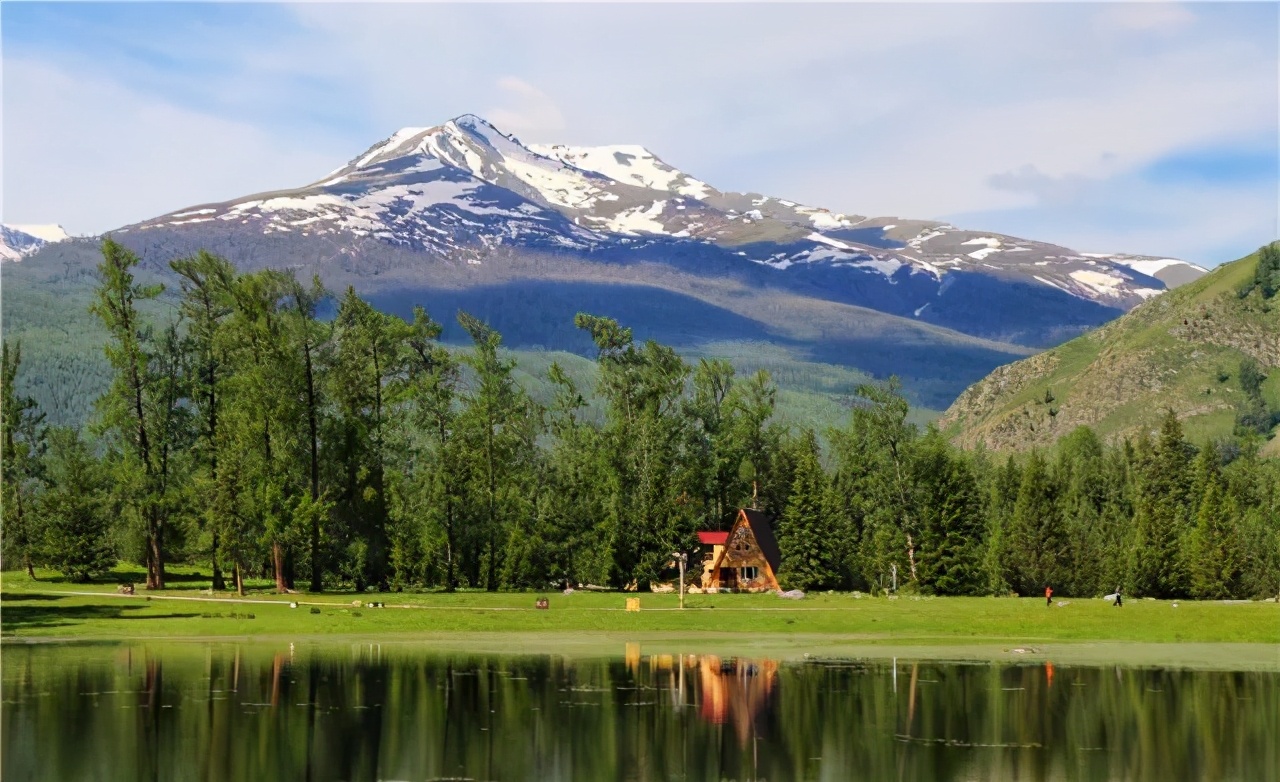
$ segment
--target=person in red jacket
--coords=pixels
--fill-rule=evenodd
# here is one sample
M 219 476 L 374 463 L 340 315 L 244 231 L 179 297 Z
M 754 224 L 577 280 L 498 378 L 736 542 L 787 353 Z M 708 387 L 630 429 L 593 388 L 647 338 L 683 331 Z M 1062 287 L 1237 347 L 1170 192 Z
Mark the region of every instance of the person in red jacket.
M 1046 607 L 1052 606 L 1052 589 L 1050 586 L 1046 586 L 1045 591 L 1046 603 Z

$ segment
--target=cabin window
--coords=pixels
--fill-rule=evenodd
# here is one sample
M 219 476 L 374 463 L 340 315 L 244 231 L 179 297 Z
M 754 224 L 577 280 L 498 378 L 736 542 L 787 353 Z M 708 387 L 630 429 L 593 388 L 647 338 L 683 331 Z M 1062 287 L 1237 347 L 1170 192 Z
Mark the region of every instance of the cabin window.
M 750 581 L 756 579 L 758 575 L 758 567 L 744 567 L 740 569 L 740 579 L 743 581 Z

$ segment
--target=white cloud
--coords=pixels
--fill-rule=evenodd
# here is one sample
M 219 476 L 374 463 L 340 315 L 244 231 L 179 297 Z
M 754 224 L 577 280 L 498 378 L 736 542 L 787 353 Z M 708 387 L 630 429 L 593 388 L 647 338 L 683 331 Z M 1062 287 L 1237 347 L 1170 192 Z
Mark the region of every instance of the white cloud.
M 280 138 L 253 126 L 182 108 L 133 92 L 103 77 L 63 71 L 41 62 L 19 59 L 4 62 L 5 155 L 3 216 L 5 222 L 60 223 L 74 234 L 98 233 L 192 204 L 226 199 L 255 192 L 311 182 L 346 159 L 346 153 L 327 152 L 325 140 Z
M 542 136 L 564 132 L 566 125 L 563 114 L 551 98 L 532 84 L 513 76 L 505 76 L 497 81 L 498 88 L 503 91 L 505 99 L 500 105 L 487 111 L 485 117 L 496 126 L 509 134 L 527 135 L 534 134 Z
M 300 25 L 273 46 L 245 50 L 236 40 L 204 45 L 202 58 L 220 50 L 239 65 L 226 76 L 203 73 L 204 89 L 247 119 L 239 123 L 165 105 L 160 99 L 67 72 L 72 85 L 50 85 L 31 61 L 6 74 L 6 190 L 22 202 L 84 213 L 129 211 L 131 220 L 193 202 L 308 181 L 400 127 L 434 124 L 463 113 L 478 113 L 530 143 L 641 143 L 671 163 L 720 188 L 757 191 L 849 212 L 925 217 L 998 214 L 1019 209 L 1062 215 L 1081 238 L 1049 237 L 1082 247 L 1095 237 L 1078 218 L 1080 205 L 1101 191 L 1148 198 L 1127 174 L 1178 150 L 1277 135 L 1278 88 L 1274 6 L 1139 4 L 962 4 L 935 5 L 851 4 L 560 5 L 308 4 L 291 7 Z M 1237 197 L 1193 198 L 1198 215 L 1161 196 L 1148 217 L 1178 229 L 1236 232 L 1228 208 L 1241 211 L 1240 225 L 1276 211 L 1275 200 L 1250 189 Z M 352 119 L 342 143 L 281 127 L 279 114 L 330 111 L 336 104 Z M 103 178 L 128 179 L 141 200 L 102 199 L 103 187 L 85 185 Z M 111 132 L 94 154 L 66 161 L 65 145 L 82 149 L 100 125 Z M 173 112 L 179 132 L 156 133 L 167 125 L 136 120 L 139 110 Z M 65 175 L 54 189 L 36 172 L 48 157 Z M 251 122 L 253 111 L 272 104 L 285 107 Z M 23 210 L 24 220 L 71 220 Z M 97 89 L 126 93 L 106 102 L 92 93 Z M 193 138 L 218 147 L 203 158 Z
M 1198 18 L 1187 6 L 1161 0 L 1152 2 L 1130 3 L 1117 3 L 1106 8 L 1099 13 L 1096 19 L 1098 29 L 1105 32 L 1121 32 L 1132 31 L 1168 33 L 1181 30 L 1193 24 Z

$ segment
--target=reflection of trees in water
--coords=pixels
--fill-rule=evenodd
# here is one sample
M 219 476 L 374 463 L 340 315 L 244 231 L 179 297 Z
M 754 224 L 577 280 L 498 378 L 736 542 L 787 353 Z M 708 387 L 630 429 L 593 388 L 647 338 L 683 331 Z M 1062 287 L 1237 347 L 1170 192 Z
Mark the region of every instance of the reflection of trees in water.
M 281 647 L 214 645 L 153 648 L 5 648 L 3 778 L 44 780 L 413 779 L 460 777 L 501 780 L 800 779 L 902 780 L 1023 779 L 1195 780 L 1262 779 L 1280 765 L 1280 676 L 1271 674 L 899 662 L 896 681 L 888 664 L 819 660 L 803 664 L 707 656 L 634 654 L 599 660 L 420 654 L 361 646 L 338 652 L 298 654 Z

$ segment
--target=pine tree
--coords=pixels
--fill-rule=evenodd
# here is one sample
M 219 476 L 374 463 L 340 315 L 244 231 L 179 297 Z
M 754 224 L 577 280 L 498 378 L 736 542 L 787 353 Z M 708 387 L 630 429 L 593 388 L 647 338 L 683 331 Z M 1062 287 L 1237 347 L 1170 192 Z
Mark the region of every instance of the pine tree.
M 113 513 L 108 501 L 108 481 L 103 469 L 75 430 L 58 428 L 50 431 L 48 473 L 49 487 L 37 501 L 37 512 L 41 519 L 42 545 L 42 561 L 77 582 L 87 582 L 94 576 L 110 569 L 116 563 L 116 554 L 111 539 Z
M 529 509 L 525 501 L 532 473 L 534 444 L 537 434 L 533 404 L 511 376 L 516 363 L 497 354 L 502 337 L 495 330 L 467 313 L 459 312 L 458 321 L 472 338 L 474 349 L 464 359 L 475 373 L 477 381 L 473 391 L 465 397 L 461 423 L 475 463 L 472 491 L 487 554 L 486 589 L 497 591 L 510 529 L 515 520 L 528 517 Z
M 986 584 L 982 567 L 984 520 L 977 482 L 969 464 L 960 454 L 954 453 L 938 430 L 932 427 L 917 448 L 913 461 L 913 478 L 918 487 L 917 492 L 922 527 L 919 562 L 920 582 L 925 591 L 941 595 L 979 594 Z
M 1021 482 L 1007 533 L 1006 566 L 1010 583 L 1018 593 L 1025 596 L 1040 593 L 1046 586 L 1062 588 L 1070 571 L 1068 536 L 1057 504 L 1059 489 L 1043 457 L 1033 450 L 1023 468 Z
M 910 469 L 912 455 L 918 436 L 915 426 L 907 422 L 909 407 L 896 377 L 892 377 L 883 385 L 863 384 L 855 392 L 860 401 L 852 412 L 850 433 L 844 449 L 855 448 L 864 454 L 849 461 L 866 459 L 863 469 L 868 498 L 875 507 L 873 516 L 877 521 L 870 536 L 864 537 L 864 556 L 878 572 L 902 559 L 911 582 L 919 581 L 916 555 L 921 527 Z M 865 551 L 865 545 L 871 545 L 873 550 Z M 896 552 L 885 547 L 898 548 Z
M 641 589 L 658 576 L 673 552 L 686 545 L 697 522 L 680 501 L 681 444 L 687 441 L 687 417 L 681 414 L 681 398 L 689 368 L 674 350 L 651 340 L 636 347 L 630 331 L 611 319 L 579 313 L 574 324 L 591 334 L 598 350 L 599 392 L 606 402 L 606 422 L 601 434 L 602 456 L 607 463 L 608 518 L 614 556 L 614 579 L 624 585 L 634 580 Z
M 1189 591 L 1182 547 L 1185 536 L 1191 529 L 1190 498 L 1190 445 L 1183 439 L 1181 423 L 1170 409 L 1163 418 L 1159 440 L 1140 471 L 1135 508 L 1135 535 L 1129 563 L 1130 589 L 1136 594 L 1162 598 L 1185 597 Z
M 806 431 L 800 439 L 791 494 L 778 527 L 778 540 L 781 557 L 779 577 L 785 587 L 806 590 L 839 586 L 838 547 L 829 513 L 827 477 L 819 462 L 817 441 L 813 431 Z
M 138 284 L 132 271 L 139 263 L 137 256 L 108 237 L 101 246 L 103 259 L 98 268 L 100 281 L 91 311 L 101 319 L 109 336 L 104 351 L 115 373 L 110 390 L 99 401 L 102 431 L 115 435 L 123 457 L 115 463 L 117 485 L 129 487 L 127 495 L 143 527 L 147 589 L 163 589 L 165 582 L 165 540 L 169 525 L 166 503 L 166 420 L 172 411 L 165 403 L 173 400 L 164 391 L 161 372 L 157 372 L 151 329 L 138 310 L 138 302 L 156 298 L 163 286 Z
M 1055 469 L 1055 480 L 1061 488 L 1058 503 L 1068 538 L 1070 567 L 1065 574 L 1066 580 L 1057 588 L 1064 593 L 1082 596 L 1103 594 L 1113 588 L 1116 572 L 1108 569 L 1104 554 L 1107 546 L 1106 535 L 1110 531 L 1103 518 L 1109 484 L 1107 480 L 1103 445 L 1089 427 L 1079 427 L 1060 441 Z
M 1007 456 L 1004 465 L 992 470 L 983 497 L 987 512 L 986 541 L 983 565 L 986 576 L 986 593 L 1000 595 L 1006 594 L 1012 589 L 1011 554 L 1010 536 L 1013 513 L 1022 479 L 1021 468 L 1012 456 Z
M 682 477 L 682 489 L 696 505 L 699 517 L 698 526 L 707 529 L 727 529 L 732 522 L 741 498 L 741 467 L 743 460 L 742 444 L 732 436 L 737 417 L 733 402 L 735 384 L 734 369 L 730 363 L 721 359 L 700 359 L 693 373 L 692 398 L 685 402 L 684 414 L 690 419 L 687 466 Z
M 399 318 L 379 312 L 349 288 L 340 303 L 334 324 L 335 352 L 329 374 L 329 396 L 337 404 L 335 455 L 341 475 L 336 505 L 346 525 L 347 572 L 351 574 L 359 591 L 371 583 L 384 590 L 388 585 L 388 559 L 389 555 L 387 478 L 389 438 L 394 410 L 386 391 L 406 370 L 409 325 Z
M 426 550 L 444 563 L 443 583 L 447 591 L 454 591 L 458 585 L 458 566 L 463 548 L 464 527 L 461 509 L 469 464 L 462 458 L 457 405 L 460 377 L 459 361 L 438 341 L 443 329 L 423 308 L 416 306 L 407 344 L 409 348 L 407 383 L 403 393 L 411 408 L 410 421 L 422 434 L 411 471 L 412 490 L 419 496 L 418 503 L 424 515 Z
M 777 389 L 769 372 L 762 369 L 734 384 L 726 401 L 731 416 L 725 446 L 733 459 L 738 459 L 736 480 L 730 480 L 731 492 L 728 496 L 728 513 L 736 518 L 736 509 L 753 504 L 773 518 L 780 518 L 791 489 L 791 472 L 778 458 L 782 453 L 783 426 L 775 420 Z
M 170 266 L 178 275 L 183 296 L 181 310 L 188 324 L 186 369 L 193 375 L 188 379 L 192 407 L 196 413 L 198 437 L 193 456 L 198 460 L 212 483 L 217 481 L 217 444 L 220 406 L 224 404 L 223 387 L 231 367 L 224 333 L 226 321 L 232 311 L 230 291 L 236 272 L 227 260 L 202 251 L 192 258 L 172 261 Z M 218 557 L 218 532 L 216 519 L 209 516 L 206 508 L 204 513 L 205 525 L 210 530 L 210 554 L 213 590 L 223 590 L 225 585 Z
M 286 293 L 291 305 L 286 321 L 291 350 L 295 358 L 301 358 L 301 413 L 306 423 L 306 457 L 308 498 L 297 505 L 299 521 L 307 530 L 310 566 L 310 590 L 316 593 L 322 589 L 324 559 L 321 547 L 321 530 L 333 505 L 321 489 L 320 432 L 325 423 L 324 400 L 322 395 L 323 357 L 331 327 L 318 318 L 318 307 L 329 295 L 318 275 L 314 275 L 308 287 L 291 275 L 286 280 Z
M 1216 448 L 1211 445 L 1205 448 L 1197 462 L 1198 483 L 1204 487 L 1200 495 L 1196 525 L 1188 542 L 1188 564 L 1191 592 L 1196 597 L 1203 599 L 1223 599 L 1239 593 L 1244 561 L 1236 521 L 1238 514 L 1234 501 L 1228 493 L 1218 463 Z
M 609 498 L 611 490 L 602 434 L 598 428 L 582 420 L 586 402 L 573 380 L 554 362 L 547 373 L 556 390 L 555 400 L 549 412 L 553 444 L 543 463 L 537 494 L 537 508 L 531 541 L 518 566 L 512 561 L 513 573 L 518 569 L 522 575 L 511 579 L 512 583 L 543 586 L 549 583 L 573 585 L 585 583 L 601 584 L 608 581 L 614 560 L 614 530 L 607 520 Z
M 44 452 L 47 444 L 47 432 L 44 422 L 45 417 L 31 397 L 20 397 L 15 387 L 21 360 L 21 344 L 10 345 L 6 340 L 2 348 L 2 387 L 0 393 L 0 472 L 3 486 L 2 504 L 3 512 L 1 516 L 5 557 L 18 559 L 30 577 L 35 578 L 33 566 L 42 533 L 38 526 L 38 516 L 31 511 L 41 485 Z

